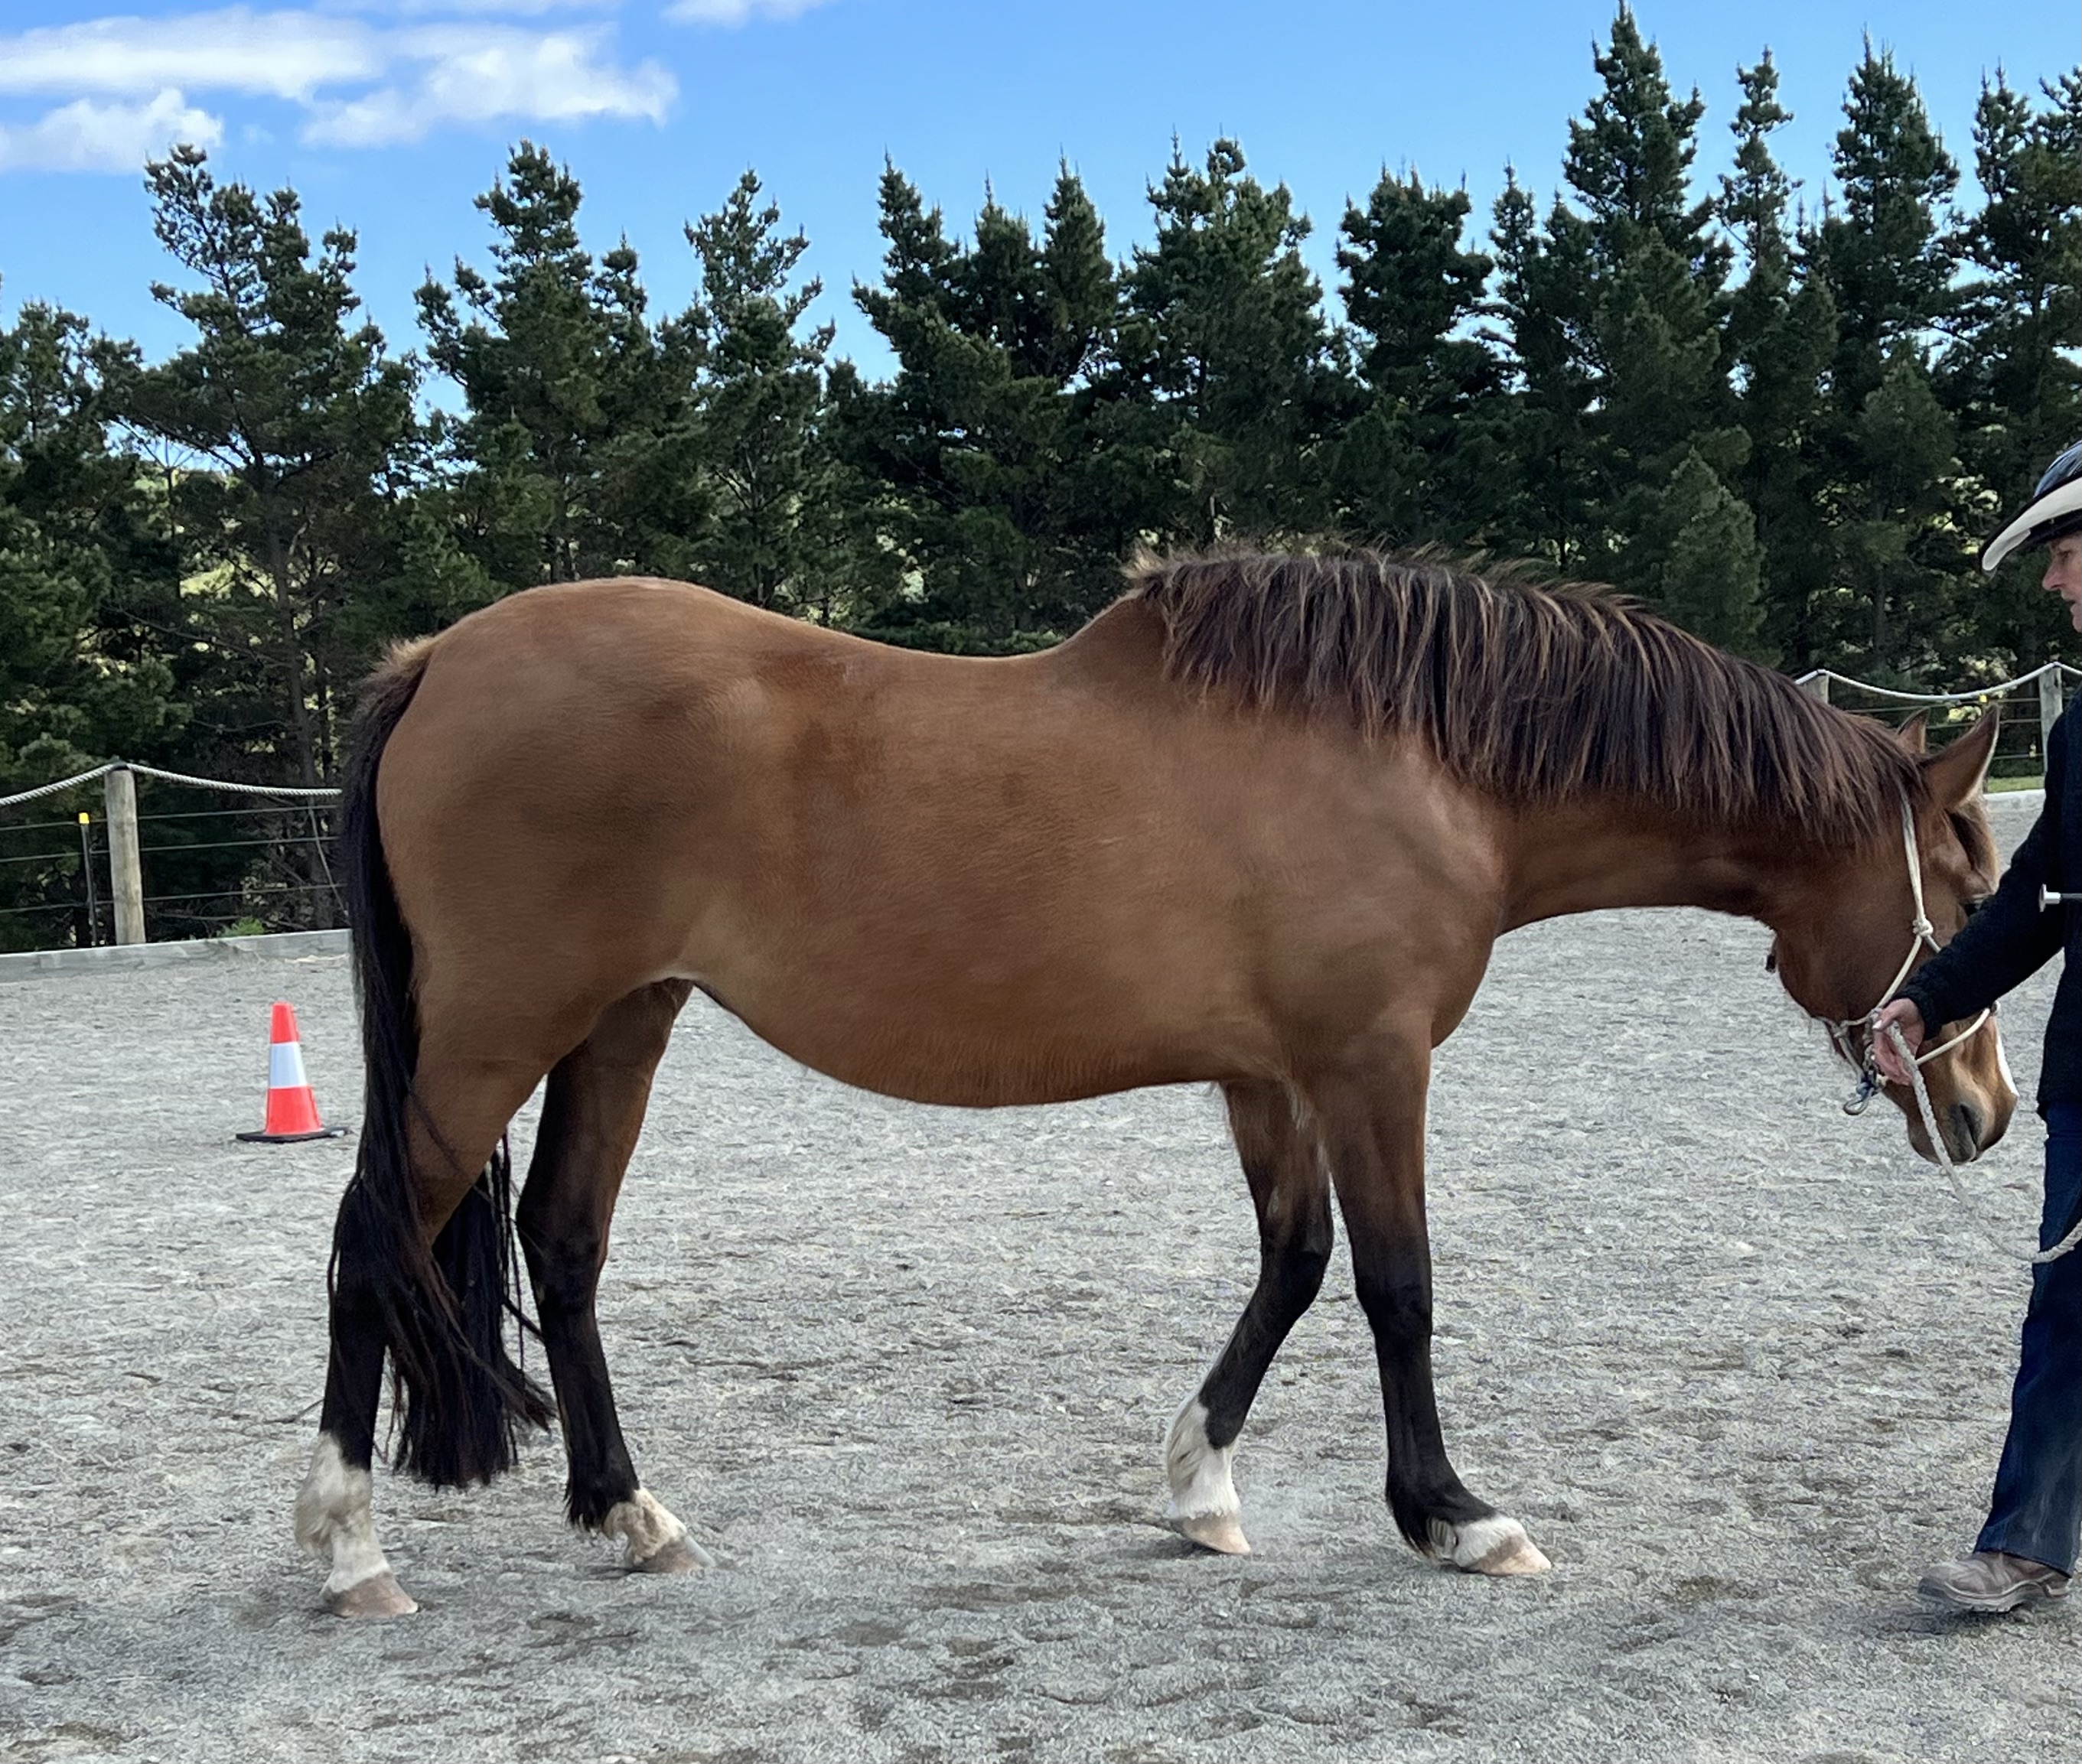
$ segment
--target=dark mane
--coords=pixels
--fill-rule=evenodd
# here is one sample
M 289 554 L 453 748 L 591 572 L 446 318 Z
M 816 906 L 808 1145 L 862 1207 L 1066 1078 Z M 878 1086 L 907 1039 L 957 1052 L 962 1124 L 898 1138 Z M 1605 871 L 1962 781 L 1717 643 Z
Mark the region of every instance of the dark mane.
M 1775 825 L 1829 844 L 1857 842 L 1894 823 L 1899 789 L 1919 806 L 1925 796 L 1919 765 L 1879 726 L 1816 702 L 1782 674 L 1719 651 L 1650 612 L 1598 587 L 1538 583 L 1514 568 L 1469 569 L 1356 550 L 1326 555 L 1234 553 L 1140 560 L 1130 570 L 1130 591 L 1165 620 L 1166 672 L 1203 688 L 1232 690 L 1250 705 L 1350 717 L 1368 736 L 1403 731 L 1419 736 L 1457 777 L 1511 801 L 1548 803 L 1600 795 L 1645 801 L 1717 822 Z

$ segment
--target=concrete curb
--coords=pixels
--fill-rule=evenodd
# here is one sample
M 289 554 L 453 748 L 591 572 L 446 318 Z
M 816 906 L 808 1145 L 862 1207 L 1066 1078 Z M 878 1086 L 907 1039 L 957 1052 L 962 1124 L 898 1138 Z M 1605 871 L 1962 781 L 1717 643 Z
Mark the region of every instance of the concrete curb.
M 258 959 L 298 959 L 348 954 L 350 933 L 345 928 L 247 937 L 0 954 L 0 983 L 68 975 L 120 971 L 195 961 L 221 962 Z

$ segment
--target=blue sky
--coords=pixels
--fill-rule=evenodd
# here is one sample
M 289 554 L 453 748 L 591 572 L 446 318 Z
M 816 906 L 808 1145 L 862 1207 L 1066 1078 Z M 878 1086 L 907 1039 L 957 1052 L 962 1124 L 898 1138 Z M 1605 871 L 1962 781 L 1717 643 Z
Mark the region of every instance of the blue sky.
M 107 5 L 9 0 L 0 5 L 0 317 L 30 299 L 64 303 L 158 356 L 182 343 L 183 329 L 148 293 L 170 271 L 151 237 L 138 168 L 172 137 L 205 141 L 221 176 L 300 190 L 314 232 L 337 221 L 360 233 L 360 291 L 397 347 L 416 343 L 410 292 L 460 253 L 482 262 L 487 232 L 471 204 L 523 135 L 550 145 L 581 178 L 589 244 L 634 243 L 657 309 L 678 309 L 693 288 L 682 222 L 718 204 L 747 165 L 757 168 L 790 226 L 806 229 L 843 351 L 876 368 L 883 358 L 847 290 L 878 270 L 875 186 L 886 153 L 961 225 L 991 182 L 1001 203 L 1037 216 L 1063 156 L 1081 171 L 1120 256 L 1149 232 L 1145 192 L 1178 137 L 1191 158 L 1220 133 L 1240 138 L 1258 176 L 1288 183 L 1317 224 L 1309 255 L 1328 283 L 1338 219 L 1387 165 L 1469 187 L 1482 227 L 1508 162 L 1545 201 L 1555 187 L 1569 120 L 1592 91 L 1591 46 L 1610 27 L 1611 0 L 1297 0 L 1159 5 L 1121 0 L 321 0 L 233 7 L 162 0 Z M 1781 159 L 1819 196 L 1847 78 L 1867 31 L 1918 77 L 1935 120 L 1970 174 L 1970 117 L 1983 74 L 2001 63 L 2021 85 L 2076 65 L 2082 34 L 2071 1 L 1758 0 L 1739 6 L 1646 0 L 1636 11 L 1680 91 L 1697 85 L 1709 106 L 1698 170 L 1708 176 L 1726 166 L 1737 67 L 1772 46 L 1796 120 L 1780 137 Z

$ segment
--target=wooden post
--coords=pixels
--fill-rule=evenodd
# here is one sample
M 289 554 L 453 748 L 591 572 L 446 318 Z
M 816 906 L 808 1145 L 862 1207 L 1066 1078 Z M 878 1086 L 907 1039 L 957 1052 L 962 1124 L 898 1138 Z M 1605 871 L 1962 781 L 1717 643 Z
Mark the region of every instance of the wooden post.
M 1817 670 L 1800 678 L 1798 683 L 1802 690 L 1824 704 L 1830 702 L 1829 676 L 1825 671 Z
M 145 941 L 141 871 L 134 774 L 125 766 L 120 766 L 106 776 L 105 786 L 116 944 L 141 944 Z
M 2039 714 L 2042 731 L 2042 769 L 2050 756 L 2053 726 L 2063 713 L 2063 689 L 2059 665 L 2049 662 L 2038 674 Z

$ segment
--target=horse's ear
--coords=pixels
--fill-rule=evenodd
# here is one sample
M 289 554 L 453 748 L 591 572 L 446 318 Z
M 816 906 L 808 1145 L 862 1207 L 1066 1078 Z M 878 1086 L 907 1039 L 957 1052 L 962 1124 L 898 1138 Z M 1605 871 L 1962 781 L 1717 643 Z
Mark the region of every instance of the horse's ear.
M 1994 750 L 2000 719 L 1997 709 L 1991 706 L 1968 732 L 1922 762 L 1933 799 L 1948 808 L 1962 807 L 1981 789 Z
M 1908 718 L 1896 731 L 1896 739 L 1910 755 L 1921 758 L 1927 751 L 1927 729 L 1928 714 L 1927 710 L 1919 710 Z

